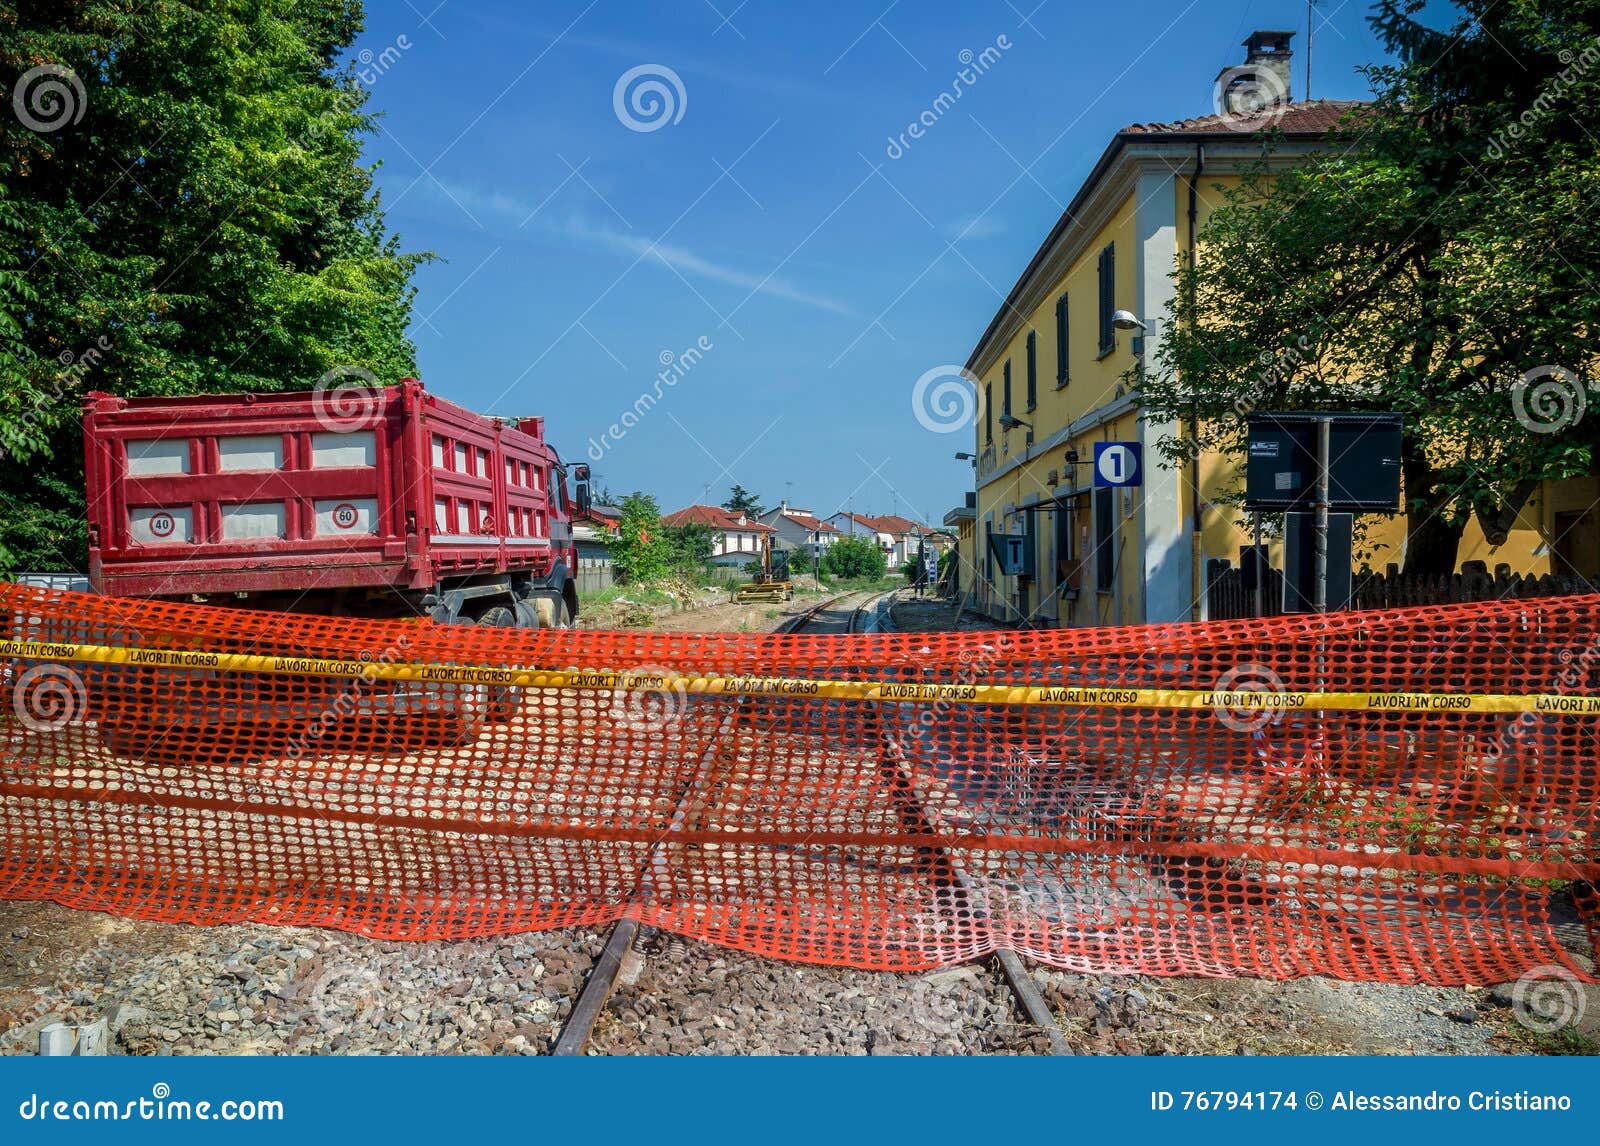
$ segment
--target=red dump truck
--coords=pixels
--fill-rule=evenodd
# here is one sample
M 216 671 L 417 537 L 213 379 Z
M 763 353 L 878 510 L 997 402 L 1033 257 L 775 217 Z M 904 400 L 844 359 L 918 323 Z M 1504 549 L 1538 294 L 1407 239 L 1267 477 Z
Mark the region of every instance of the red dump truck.
M 566 467 L 544 437 L 542 418 L 511 420 L 484 417 L 427 393 L 419 380 L 409 378 L 392 387 L 347 387 L 296 393 L 126 399 L 96 392 L 84 398 L 84 428 L 91 588 L 103 594 L 188 600 L 363 617 L 427 616 L 441 623 L 481 622 L 529 627 L 565 627 L 578 615 L 571 509 L 587 503 L 587 466 Z
M 93 392 L 83 401 L 90 585 L 98 593 L 339 616 L 424 618 L 436 623 L 566 628 L 578 614 L 571 514 L 588 506 L 588 466 L 566 467 L 544 437 L 543 418 L 511 420 L 481 416 L 427 393 L 419 380 L 409 378 L 394 386 L 321 389 L 309 392 L 129 399 Z M 461 743 L 490 722 L 509 719 L 519 699 L 513 690 L 384 685 L 347 698 L 336 680 L 196 675 L 191 689 L 169 671 L 163 684 L 131 668 L 97 670 L 89 687 L 105 741 L 121 755 L 150 756 L 228 725 L 232 740 L 271 753 L 314 734 L 360 748 L 360 726 L 405 724 L 427 739 Z M 329 711 L 338 712 L 339 729 L 328 727 Z

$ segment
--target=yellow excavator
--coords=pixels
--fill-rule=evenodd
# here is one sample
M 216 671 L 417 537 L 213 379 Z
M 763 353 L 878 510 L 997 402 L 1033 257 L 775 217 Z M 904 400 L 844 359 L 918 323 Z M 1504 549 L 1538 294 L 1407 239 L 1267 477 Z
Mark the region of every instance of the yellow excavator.
M 740 603 L 759 601 L 787 601 L 793 598 L 794 592 L 789 569 L 789 550 L 774 550 L 772 533 L 762 534 L 759 566 L 751 581 L 739 585 L 736 591 L 736 598 Z

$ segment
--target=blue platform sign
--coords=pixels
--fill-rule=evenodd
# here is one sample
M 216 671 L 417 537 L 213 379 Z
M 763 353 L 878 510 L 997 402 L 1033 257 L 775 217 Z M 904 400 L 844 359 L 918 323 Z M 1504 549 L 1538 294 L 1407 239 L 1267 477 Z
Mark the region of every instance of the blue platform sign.
M 1094 485 L 1098 487 L 1136 487 L 1142 483 L 1142 445 L 1136 442 L 1096 442 L 1094 454 Z

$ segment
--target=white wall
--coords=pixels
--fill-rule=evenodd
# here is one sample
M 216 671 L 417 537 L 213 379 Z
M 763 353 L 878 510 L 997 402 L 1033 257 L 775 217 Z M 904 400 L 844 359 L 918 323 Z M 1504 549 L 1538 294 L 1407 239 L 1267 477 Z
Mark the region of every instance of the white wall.
M 1189 531 L 1182 512 L 1181 484 L 1187 472 L 1181 467 L 1163 468 L 1157 443 L 1176 429 L 1176 422 L 1141 419 L 1138 423 L 1144 463 L 1138 513 L 1142 542 L 1144 600 L 1143 619 L 1146 623 L 1166 623 L 1190 620 L 1194 594 Z M 1170 170 L 1141 173 L 1137 182 L 1135 229 L 1138 245 L 1136 264 L 1136 312 L 1151 328 L 1144 340 L 1144 361 L 1153 365 L 1167 324 L 1167 305 L 1174 293 L 1173 269 L 1177 264 L 1177 180 Z

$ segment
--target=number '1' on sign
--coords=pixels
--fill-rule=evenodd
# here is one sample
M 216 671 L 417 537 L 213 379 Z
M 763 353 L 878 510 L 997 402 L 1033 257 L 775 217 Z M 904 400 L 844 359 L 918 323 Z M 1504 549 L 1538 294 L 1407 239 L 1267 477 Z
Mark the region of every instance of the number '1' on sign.
M 1142 477 L 1142 445 L 1137 442 L 1096 442 L 1094 456 L 1094 484 L 1099 487 L 1125 487 L 1140 486 Z

